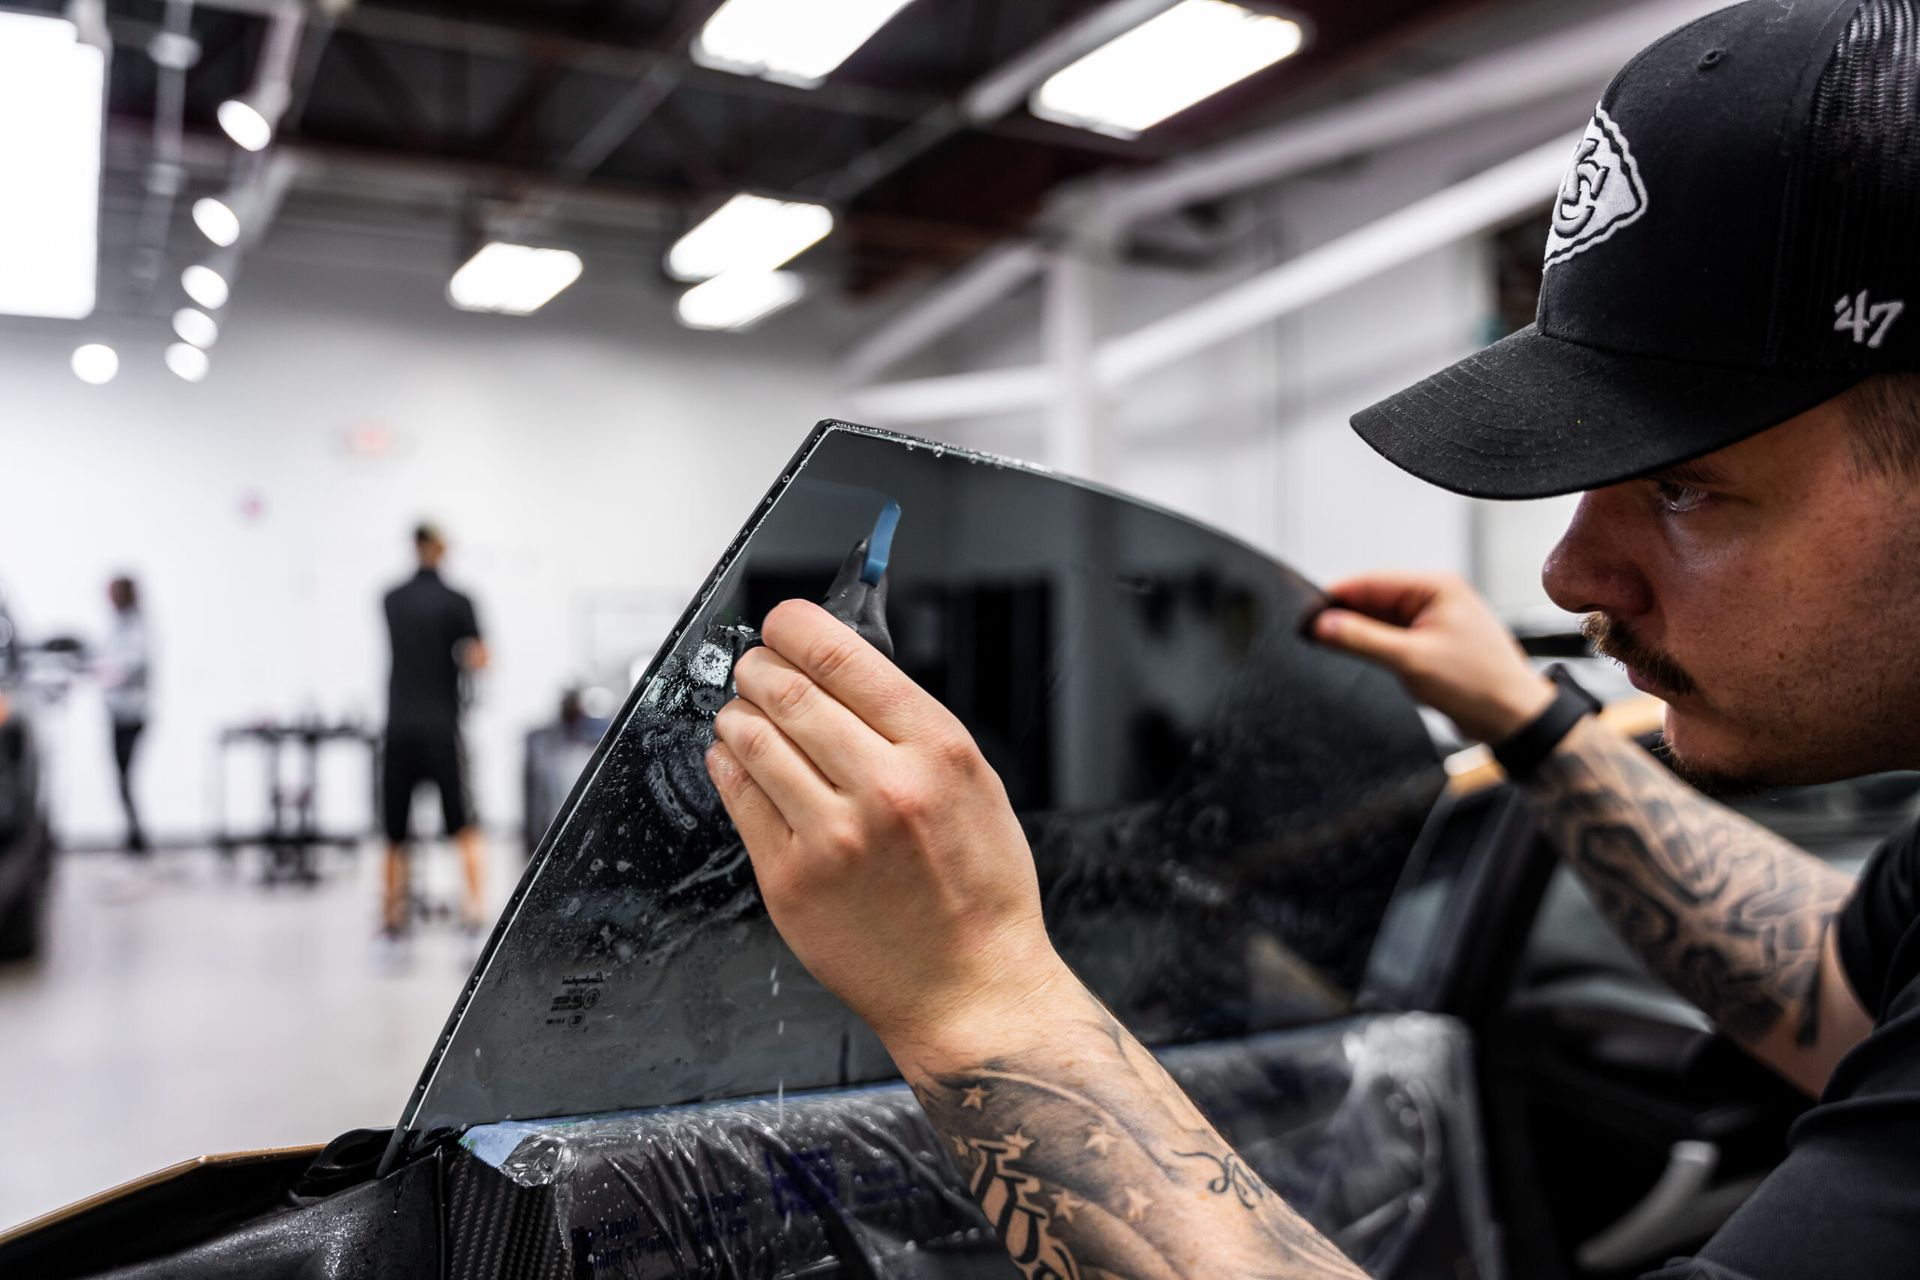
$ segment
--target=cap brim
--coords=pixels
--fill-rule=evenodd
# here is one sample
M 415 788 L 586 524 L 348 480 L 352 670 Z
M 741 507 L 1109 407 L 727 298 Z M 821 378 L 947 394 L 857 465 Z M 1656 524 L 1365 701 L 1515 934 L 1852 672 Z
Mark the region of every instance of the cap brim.
M 1684 363 L 1623 355 L 1547 336 L 1532 325 L 1354 416 L 1351 424 L 1364 441 L 1397 466 L 1431 483 L 1468 496 L 1514 499 L 1544 497 L 1601 487 L 1713 452 L 1789 419 L 1843 392 L 1863 378 L 1859 372 L 1761 371 Z

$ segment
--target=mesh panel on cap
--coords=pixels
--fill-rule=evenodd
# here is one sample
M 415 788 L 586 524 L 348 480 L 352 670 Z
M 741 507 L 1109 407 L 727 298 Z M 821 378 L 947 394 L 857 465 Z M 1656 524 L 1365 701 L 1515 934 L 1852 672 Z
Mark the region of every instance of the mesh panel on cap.
M 1794 179 L 1772 335 L 1779 359 L 1789 365 L 1869 370 L 1920 369 L 1920 6 L 1913 0 L 1866 0 L 1855 10 L 1815 89 L 1806 144 Z

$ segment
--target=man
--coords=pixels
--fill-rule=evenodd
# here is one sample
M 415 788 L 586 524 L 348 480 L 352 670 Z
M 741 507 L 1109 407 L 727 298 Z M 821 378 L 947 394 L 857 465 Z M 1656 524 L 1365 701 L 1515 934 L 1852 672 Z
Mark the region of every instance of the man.
M 419 571 L 383 598 L 392 654 L 382 790 L 384 825 L 388 840 L 382 934 L 390 943 L 404 935 L 408 922 L 408 846 L 413 795 L 421 783 L 430 782 L 438 792 L 446 831 L 460 851 L 465 877 L 464 926 L 476 933 L 486 925 L 487 907 L 484 847 L 472 810 L 460 724 L 462 676 L 483 670 L 488 660 L 471 599 L 443 583 L 438 570 L 446 555 L 446 543 L 434 525 L 422 524 L 413 533 Z
M 114 615 L 96 667 L 110 721 L 114 758 L 127 832 L 125 846 L 128 852 L 140 858 L 148 854 L 148 844 L 138 813 L 133 784 L 133 759 L 149 715 L 149 641 L 135 582 L 127 575 L 111 579 L 107 592 Z
M 1920 315 L 1902 318 L 1920 274 L 1920 51 L 1913 0 L 1759 0 L 1707 17 L 1651 46 L 1608 89 L 1556 202 L 1538 324 L 1355 418 L 1361 436 L 1400 466 L 1452 489 L 1500 498 L 1584 491 L 1578 514 L 1544 570 L 1548 591 L 1563 608 L 1589 613 L 1595 641 L 1669 704 L 1666 728 L 1676 762 L 1692 777 L 1729 784 L 1813 782 L 1920 764 L 1920 377 Z M 1030 855 L 996 781 L 955 720 L 819 609 L 789 602 L 767 618 L 764 647 L 743 657 L 708 766 L 747 844 L 774 920 L 803 961 L 876 1028 L 939 1129 L 955 1139 L 1024 1134 L 1017 1158 L 1052 1210 L 1014 1245 L 1026 1274 L 1359 1276 L 1358 1270 L 1255 1181 L 1219 1177 L 1235 1156 L 1146 1054 L 1066 970 L 1045 937 Z M 1539 677 L 1475 594 L 1457 579 L 1381 575 L 1339 585 L 1313 635 L 1381 663 L 1495 753 L 1541 806 L 1550 836 L 1606 912 L 1650 962 L 1754 1055 L 1822 1100 L 1800 1123 L 1781 1166 L 1701 1253 L 1658 1274 L 1721 1280 L 1911 1274 L 1920 1244 L 1920 834 L 1909 830 L 1883 847 L 1858 885 L 1695 791 L 1594 719 L 1580 696 Z

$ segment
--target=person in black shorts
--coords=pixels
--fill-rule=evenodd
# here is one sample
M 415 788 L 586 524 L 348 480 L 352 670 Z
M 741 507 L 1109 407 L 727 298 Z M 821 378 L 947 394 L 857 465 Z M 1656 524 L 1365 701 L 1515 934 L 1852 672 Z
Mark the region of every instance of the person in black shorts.
M 460 723 L 463 676 L 482 669 L 488 660 L 471 599 L 446 585 L 437 572 L 447 547 L 436 527 L 422 523 L 413 534 L 420 568 L 415 575 L 386 594 L 383 604 L 390 635 L 392 659 L 382 782 L 383 821 L 388 842 L 382 932 L 393 939 L 406 928 L 409 873 L 410 812 L 415 792 L 422 783 L 432 783 L 439 795 L 446 831 L 460 849 L 466 882 L 463 922 L 476 932 L 487 919 L 484 848 L 471 803 Z

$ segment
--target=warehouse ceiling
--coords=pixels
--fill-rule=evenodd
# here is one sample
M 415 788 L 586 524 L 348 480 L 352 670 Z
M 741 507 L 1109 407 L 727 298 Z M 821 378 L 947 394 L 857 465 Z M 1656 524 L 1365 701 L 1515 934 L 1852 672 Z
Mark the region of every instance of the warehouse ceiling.
M 183 211 L 193 196 L 254 181 L 280 157 L 272 198 L 280 222 L 365 234 L 428 235 L 467 246 L 504 222 L 529 239 L 582 243 L 647 263 L 730 194 L 745 190 L 830 204 L 840 220 L 835 234 L 800 264 L 815 283 L 864 300 L 946 271 L 1026 225 L 1053 188 L 1095 172 L 1137 169 L 1269 122 L 1346 77 L 1390 66 L 1417 73 L 1423 35 L 1474 4 L 1461 0 L 1292 0 L 1284 11 L 1305 20 L 1311 36 L 1305 50 L 1129 141 L 1033 118 L 1022 105 L 987 123 L 968 123 L 956 107 L 968 88 L 1100 7 L 1105 0 L 916 0 L 816 89 L 798 88 L 696 65 L 688 48 L 719 0 L 334 0 L 304 8 L 290 106 L 272 152 L 257 157 L 238 150 L 216 126 L 216 108 L 254 83 L 277 7 L 269 0 L 105 0 L 113 40 L 101 307 L 125 314 L 151 309 L 144 296 L 195 251 Z M 11 7 L 61 11 L 61 0 L 0 0 Z M 153 53 L 192 65 L 169 74 Z

